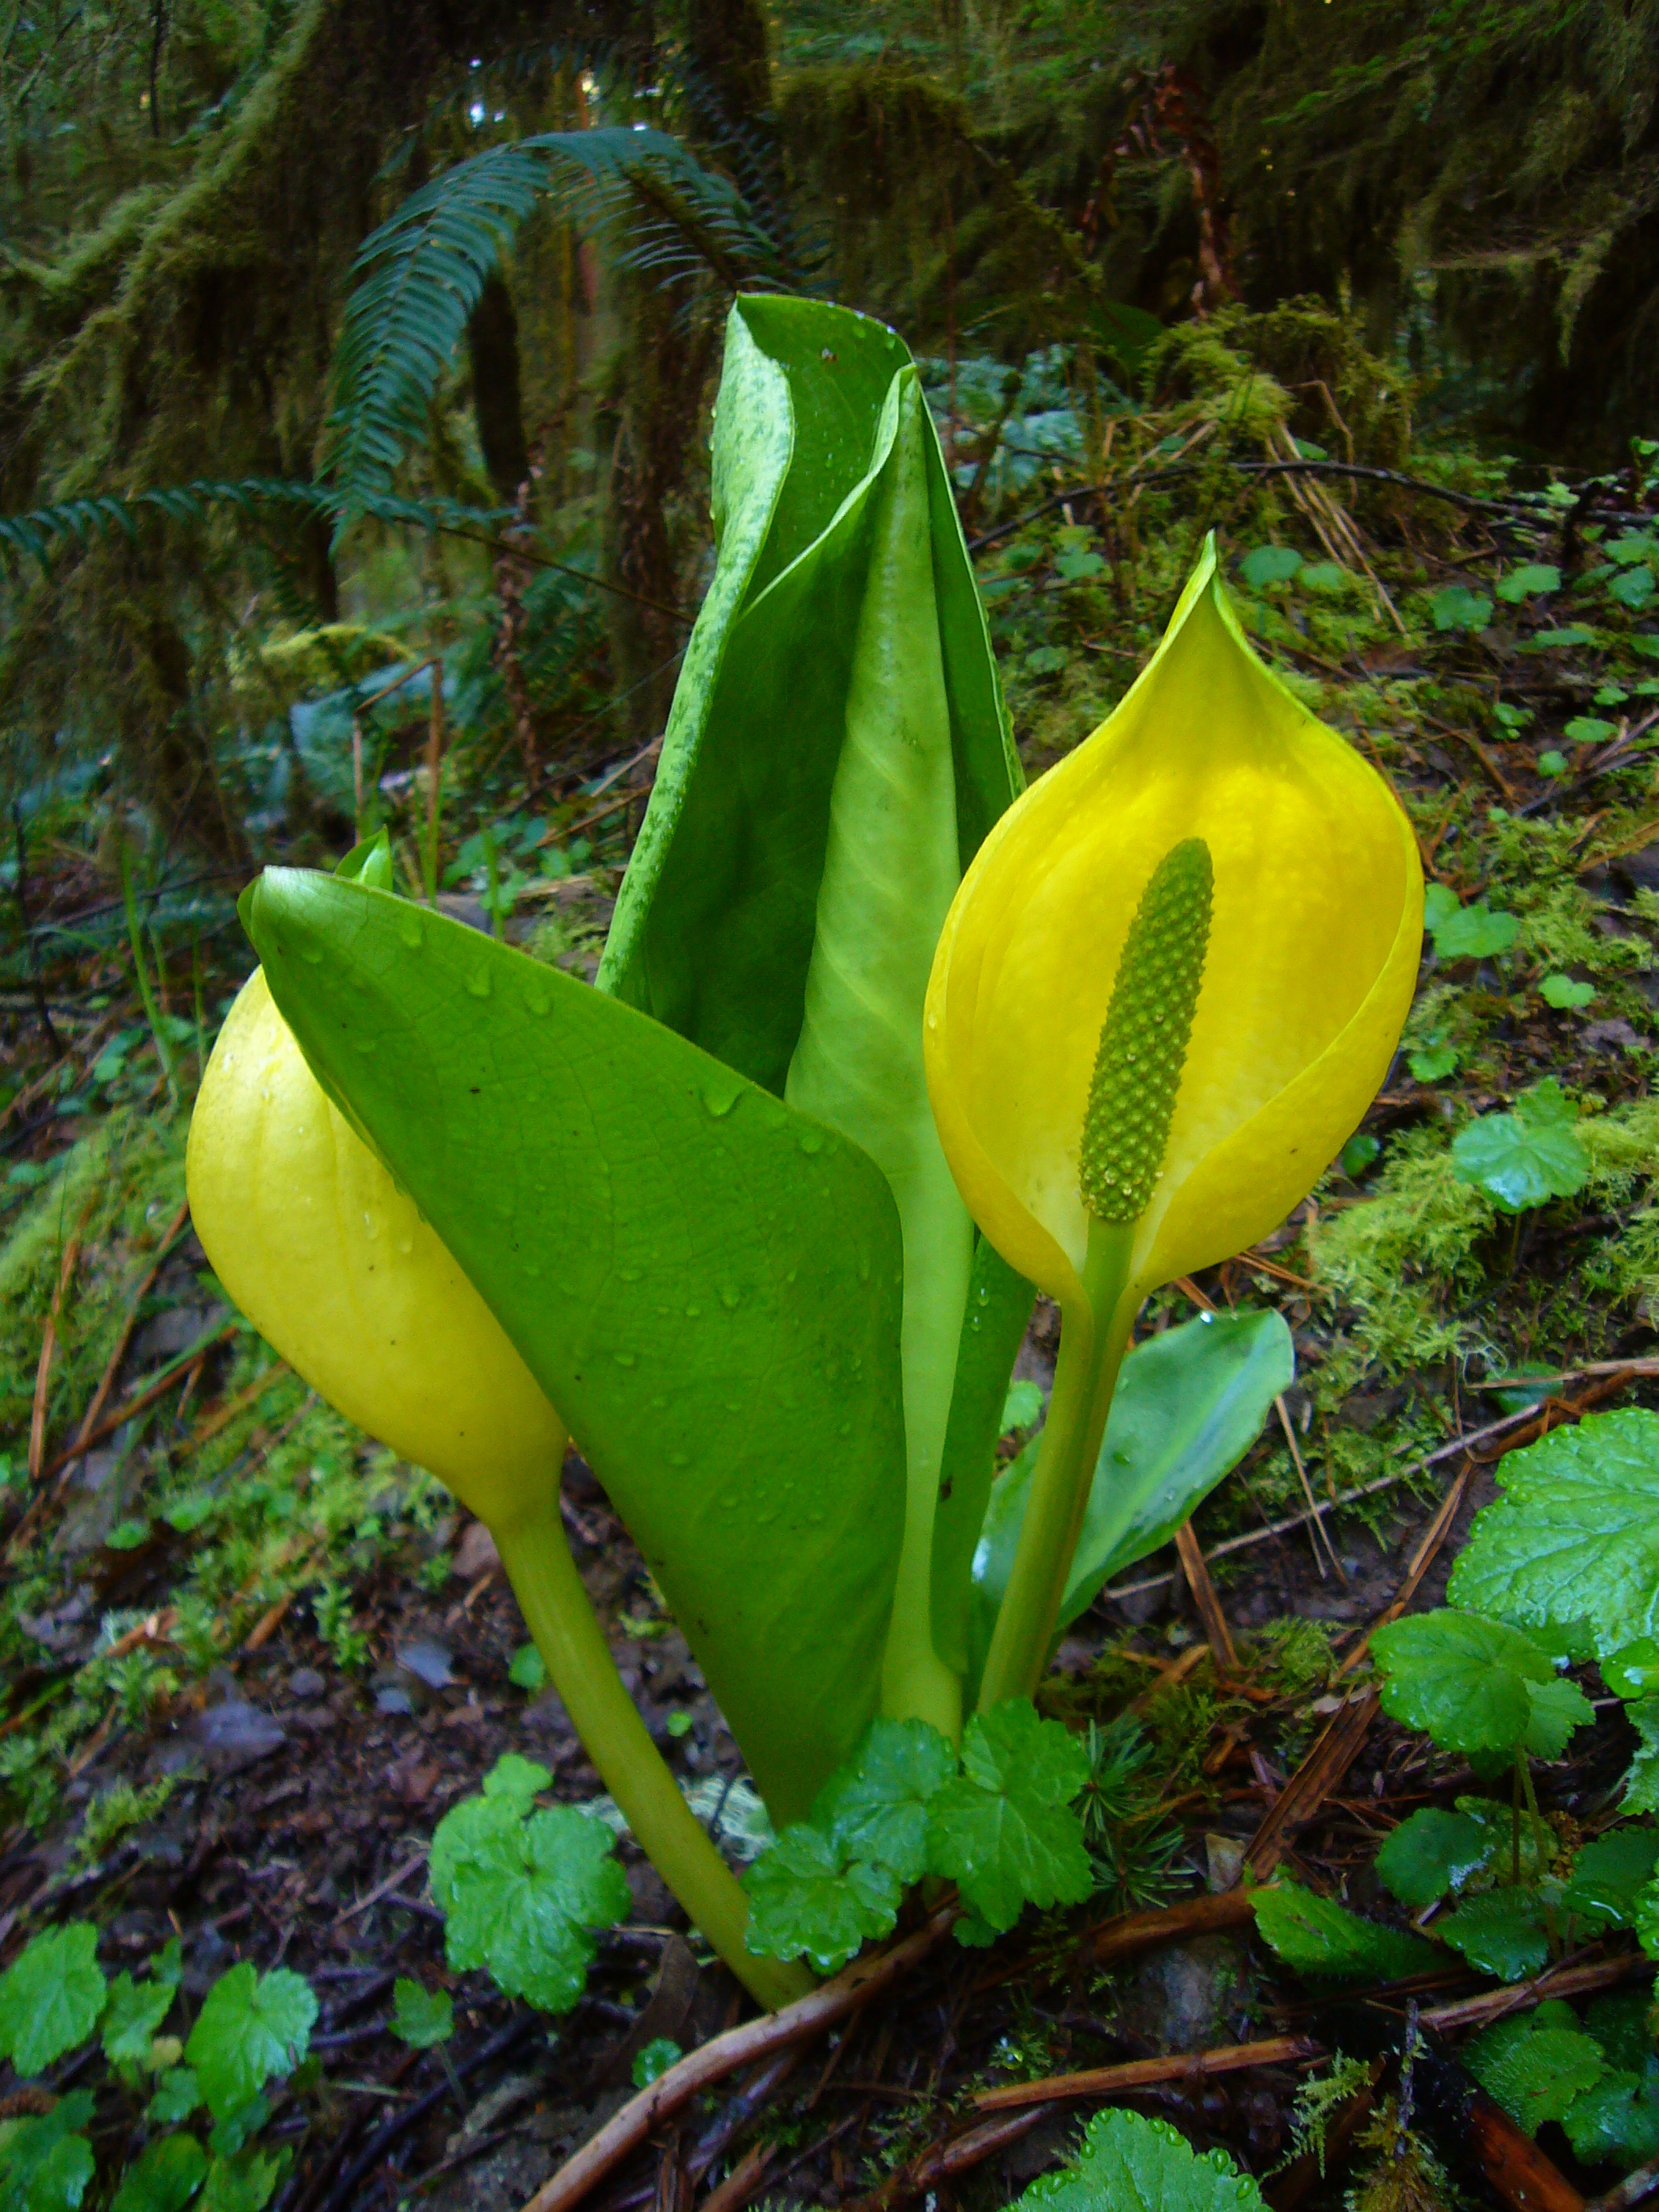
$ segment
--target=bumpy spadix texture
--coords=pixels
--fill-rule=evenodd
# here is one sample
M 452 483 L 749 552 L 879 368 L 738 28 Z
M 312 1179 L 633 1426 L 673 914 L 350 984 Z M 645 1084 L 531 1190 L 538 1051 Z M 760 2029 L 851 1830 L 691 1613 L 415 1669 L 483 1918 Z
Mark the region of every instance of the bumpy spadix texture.
M 1130 926 L 1098 1048 L 1086 1111 L 1079 1173 L 1085 1206 L 1101 1222 L 1127 1225 L 1146 1209 L 1161 1171 L 1200 990 L 1210 929 L 1213 877 L 1208 848 L 1200 838 L 1179 843 L 1158 864 Z
M 1134 1229 L 1128 1289 L 1143 1291 L 1242 1250 L 1279 1223 L 1311 1187 L 1364 1115 L 1394 1052 L 1415 984 L 1421 945 L 1422 877 L 1413 834 L 1392 792 L 1358 751 L 1309 714 L 1263 665 L 1242 635 L 1207 547 L 1153 659 L 1107 723 L 1021 797 L 993 829 L 969 866 L 945 924 L 930 981 L 925 1031 L 929 1091 L 945 1154 L 969 1211 L 1006 1260 L 1066 1306 L 1079 1302 L 1091 1222 L 1079 1178 L 1093 1064 L 1133 916 L 1152 867 L 1182 841 L 1201 838 L 1213 862 L 1213 915 L 1207 955 L 1158 1179 Z
M 321 1091 L 257 969 L 236 1000 L 216 1044 L 191 1118 L 186 1180 L 195 1229 L 222 1285 L 265 1338 L 321 1396 L 362 1429 L 438 1477 L 492 1528 L 507 1528 L 528 1517 L 556 1485 L 568 1437 L 555 1411 L 483 1300 L 434 1231 Z

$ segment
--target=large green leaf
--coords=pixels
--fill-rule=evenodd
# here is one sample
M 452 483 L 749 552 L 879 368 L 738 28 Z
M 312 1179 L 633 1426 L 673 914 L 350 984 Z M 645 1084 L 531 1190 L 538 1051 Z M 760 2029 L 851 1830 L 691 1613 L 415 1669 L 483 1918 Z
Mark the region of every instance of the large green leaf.
M 876 509 L 891 449 L 878 437 L 895 380 L 909 368 L 903 343 L 882 324 L 821 301 L 744 295 L 732 309 L 714 436 L 714 507 L 720 548 L 716 572 L 686 653 L 649 807 L 620 897 L 599 982 L 780 1094 L 799 1037 L 830 826 L 830 796 L 844 744 L 861 611 L 869 589 Z M 939 645 L 955 772 L 958 865 L 966 862 L 1020 785 L 983 619 L 938 441 L 924 408 L 919 414 Z
M 1503 1497 L 1476 1516 L 1469 1540 L 1455 1567 L 1447 1594 L 1455 1603 L 1538 1632 L 1545 1641 L 1577 1658 L 1609 1657 L 1644 1638 L 1659 1635 L 1659 1415 L 1642 1408 L 1588 1416 L 1578 1426 L 1559 1428 L 1525 1449 L 1508 1454 L 1495 1471 Z
M 1528 2136 L 1534 2135 L 1546 2120 L 1563 2118 L 1577 2098 L 1596 2083 L 1605 2070 L 1603 2056 L 1595 2039 L 1582 2032 L 1570 2006 L 1557 1999 L 1538 2006 L 1532 2013 L 1498 2021 L 1473 2039 L 1461 2053 L 1464 2067 Z
M 1282 1876 L 1275 1884 L 1255 1892 L 1254 1901 L 1257 1929 L 1279 1956 L 1299 1972 L 1311 1976 L 1390 1980 L 1434 1969 L 1444 1955 L 1421 1938 L 1357 1916 L 1332 1899 L 1305 1890 Z
M 1076 2155 L 1059 2171 L 1041 2176 L 1014 2204 L 1013 2212 L 1262 2212 L 1264 2199 L 1255 2179 L 1238 2172 L 1225 2152 L 1216 2148 L 1199 2154 L 1170 2124 L 1121 2108 L 1108 2108 L 1091 2119 Z
M 1062 1627 L 1084 1612 L 1109 1578 L 1165 1543 L 1256 1439 L 1273 1401 L 1294 1378 L 1294 1346 L 1287 1325 L 1275 1311 L 1265 1310 L 1201 1316 L 1137 1345 L 1123 1362 L 1092 1484 L 1087 1512 L 1059 1615 Z M 975 1669 L 981 1667 L 1016 1552 L 1041 1436 L 1033 1438 L 993 1487 L 973 1565 L 972 1640 Z
M 778 1820 L 804 1815 L 817 1787 L 850 1753 L 873 1711 L 902 1528 L 904 1455 L 898 1356 L 901 1255 L 897 1218 L 884 1179 L 863 1153 L 628 1006 L 484 936 L 376 890 L 298 871 L 270 871 L 243 902 L 273 995 L 321 1081 L 343 1100 L 483 1294 L 574 1433 L 665 1592 Z
M 1557 1678 L 1550 1656 L 1529 1636 L 1496 1620 L 1448 1607 L 1390 1622 L 1377 1628 L 1371 1636 L 1372 1652 L 1383 1674 L 1382 1708 L 1391 1717 L 1426 1731 L 1442 1749 L 1511 1756 L 1522 1749 L 1550 1759 L 1559 1756 L 1574 1729 L 1593 1718 L 1593 1708 L 1572 1683 Z

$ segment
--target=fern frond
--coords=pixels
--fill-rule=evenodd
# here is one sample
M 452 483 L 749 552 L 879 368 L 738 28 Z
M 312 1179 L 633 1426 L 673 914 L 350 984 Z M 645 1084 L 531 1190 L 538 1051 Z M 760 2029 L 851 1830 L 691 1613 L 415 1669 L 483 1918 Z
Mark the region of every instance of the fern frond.
M 231 481 L 195 480 L 183 485 L 148 489 L 127 495 L 105 495 L 68 501 L 11 516 L 0 516 L 0 562 L 27 556 L 47 567 L 54 545 L 67 538 L 82 544 L 118 534 L 135 540 L 142 520 L 149 514 L 182 523 L 200 520 L 213 507 L 229 506 L 252 518 L 261 508 L 318 514 L 337 524 L 344 507 L 341 495 L 331 488 L 296 480 L 253 477 Z M 389 524 L 477 538 L 513 519 L 510 509 L 481 509 L 444 499 L 409 500 L 371 493 L 358 501 L 356 510 Z
M 363 243 L 354 266 L 361 279 L 348 303 L 333 362 L 334 394 L 323 467 L 342 501 L 342 526 L 387 491 L 403 453 L 426 435 L 427 410 L 490 273 L 521 220 L 543 194 L 557 195 L 566 218 L 589 230 L 611 215 L 629 216 L 636 234 L 678 276 L 706 267 L 729 286 L 764 273 L 780 278 L 775 250 L 732 184 L 703 168 L 677 139 L 653 129 L 611 127 L 539 135 L 490 149 L 444 173 L 411 197 Z

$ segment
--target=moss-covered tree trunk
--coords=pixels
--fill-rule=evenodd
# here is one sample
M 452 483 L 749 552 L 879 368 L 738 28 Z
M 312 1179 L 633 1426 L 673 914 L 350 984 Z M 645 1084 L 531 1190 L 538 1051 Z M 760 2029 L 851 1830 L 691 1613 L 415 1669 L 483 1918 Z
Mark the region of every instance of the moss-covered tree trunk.
M 522 411 L 519 325 L 512 295 L 500 271 L 491 271 L 468 324 L 468 339 L 473 402 L 480 445 L 493 489 L 501 504 L 514 504 L 529 471 L 529 457 Z
M 688 626 L 675 612 L 690 595 L 688 554 L 701 549 L 707 518 L 691 514 L 687 495 L 700 439 L 717 344 L 719 318 L 697 310 L 682 287 L 666 288 L 645 272 L 622 278 L 619 304 L 625 333 L 614 391 L 617 423 L 608 488 L 605 573 L 617 591 L 611 607 L 612 646 L 629 728 L 640 743 L 662 730 Z M 688 56 L 696 81 L 696 116 L 686 135 L 718 165 L 721 139 L 755 132 L 769 105 L 770 83 L 767 23 L 757 0 L 690 0 L 686 23 Z

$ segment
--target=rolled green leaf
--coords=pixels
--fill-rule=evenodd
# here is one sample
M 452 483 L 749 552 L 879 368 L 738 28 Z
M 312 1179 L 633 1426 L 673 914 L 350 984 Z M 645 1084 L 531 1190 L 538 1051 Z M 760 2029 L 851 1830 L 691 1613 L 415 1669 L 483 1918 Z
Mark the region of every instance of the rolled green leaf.
M 821 301 L 743 295 L 731 310 L 712 448 L 717 569 L 687 649 L 649 806 L 620 896 L 599 982 L 781 1095 L 799 1036 L 830 826 L 830 798 L 846 736 L 848 704 L 872 555 L 871 508 L 884 476 L 878 434 L 890 390 L 910 356 L 885 325 Z M 955 772 L 958 862 L 963 866 L 1021 785 L 975 581 L 938 441 L 924 407 L 919 413 L 939 644 Z
M 902 1532 L 904 1451 L 898 1355 L 902 1247 L 888 1185 L 864 1153 L 656 1023 L 504 945 L 384 893 L 307 872 L 271 870 L 246 895 L 243 909 L 274 997 L 325 1089 L 349 1102 L 374 1146 L 476 1285 L 574 1434 L 659 1581 L 778 1822 L 800 1818 L 828 1773 L 846 1760 L 873 1712 Z
M 881 419 L 868 514 L 867 581 L 856 631 L 801 1029 L 787 1079 L 785 1097 L 858 1143 L 884 1171 L 899 1209 L 905 1266 L 901 1347 L 908 1461 L 905 1537 L 884 1687 L 884 1711 L 927 1719 L 953 1737 L 961 1725 L 959 1680 L 935 1655 L 929 1620 L 933 1513 L 974 1246 L 974 1229 L 943 1158 L 927 1096 L 921 1051 L 924 998 L 940 928 L 960 878 L 954 771 L 929 541 L 923 404 L 915 369 L 895 376 Z
M 982 1388 L 991 1339 L 966 1327 L 972 1228 L 940 1153 L 921 1071 L 922 999 L 939 931 L 962 870 L 1021 784 L 977 593 L 938 441 L 908 352 L 884 325 L 818 302 L 745 295 L 732 307 L 715 422 L 713 484 L 720 557 L 679 681 L 649 810 L 620 898 L 599 982 L 831 1125 L 869 1152 L 894 1188 L 907 1261 L 902 1352 L 908 1449 L 906 1548 L 895 1612 L 884 1710 L 921 1713 L 954 1734 L 957 1691 L 935 1647 L 963 1649 L 967 1563 L 978 1524 L 936 1558 L 933 1527 L 954 1389 L 1000 1402 L 1017 1337 L 999 1374 Z

